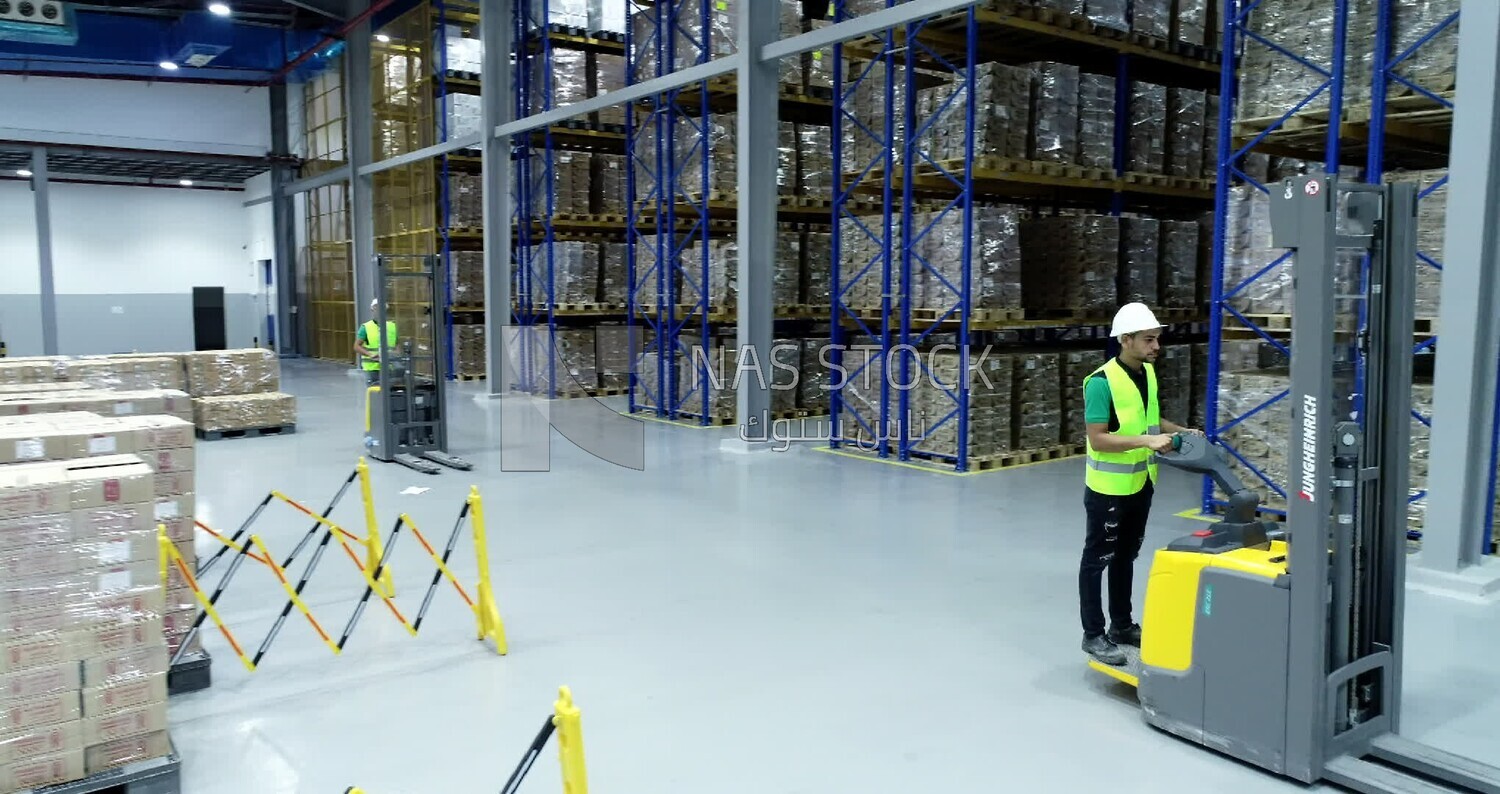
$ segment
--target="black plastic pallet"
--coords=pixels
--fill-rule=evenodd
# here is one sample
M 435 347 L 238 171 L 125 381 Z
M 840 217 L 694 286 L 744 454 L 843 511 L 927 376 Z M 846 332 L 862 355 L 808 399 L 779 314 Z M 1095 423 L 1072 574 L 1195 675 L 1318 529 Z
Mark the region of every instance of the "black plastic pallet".
M 169 755 L 137 762 L 95 774 L 79 780 L 20 791 L 15 794 L 181 794 L 181 759 L 173 745 Z
M 169 696 L 199 691 L 211 687 L 211 656 L 205 651 L 184 654 L 183 659 L 168 670 L 168 684 Z
M 212 431 L 196 430 L 197 439 L 213 441 L 234 438 L 243 438 L 291 434 L 296 432 L 296 424 L 283 425 L 261 428 L 254 428 L 231 430 L 218 430 Z

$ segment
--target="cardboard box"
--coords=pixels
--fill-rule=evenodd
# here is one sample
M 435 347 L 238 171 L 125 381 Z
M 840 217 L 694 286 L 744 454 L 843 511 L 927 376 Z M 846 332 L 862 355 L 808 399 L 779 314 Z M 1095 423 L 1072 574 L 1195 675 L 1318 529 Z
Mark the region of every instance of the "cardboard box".
M 22 791 L 80 779 L 85 776 L 84 753 L 79 749 L 56 755 L 30 759 L 12 764 L 0 765 L 0 792 Z
M 18 638 L 8 642 L 0 643 L 0 674 L 6 674 L 34 668 L 53 667 L 78 663 L 81 658 L 75 632 L 65 632 L 60 634 L 38 635 Z
M 0 581 L 17 578 L 46 576 L 60 578 L 76 573 L 80 565 L 80 554 L 73 544 L 53 544 L 14 548 L 0 554 Z
M 0 732 L 10 733 L 82 718 L 81 705 L 77 691 L 62 691 L 39 697 L 21 700 L 5 701 L 0 710 Z
M 21 547 L 70 543 L 74 541 L 73 522 L 70 514 L 65 512 L 39 514 L 18 518 L 0 519 L 0 552 Z
M 192 448 L 196 441 L 193 423 L 189 419 L 178 416 L 157 415 L 153 416 L 130 417 L 121 421 L 126 426 L 136 430 L 135 444 L 138 454 L 155 450 Z M 186 411 L 191 417 L 191 406 Z M 148 460 L 149 455 L 141 455 Z
M 153 473 L 136 455 L 122 455 L 63 462 L 71 495 L 72 510 L 81 510 L 98 507 L 133 504 L 151 501 L 153 490 Z
M 62 472 L 55 465 L 41 464 L 0 467 L 0 519 L 16 519 L 71 510 L 68 483 Z
M 119 682 L 82 688 L 83 714 L 85 718 L 96 717 L 128 709 L 147 706 L 159 702 L 164 711 L 167 697 L 167 674 L 161 674 L 126 679 Z
M 0 613 L 0 638 L 8 641 L 22 637 L 50 633 L 58 633 L 78 629 L 78 616 L 68 611 L 58 609 L 56 605 L 49 605 L 42 608 L 22 612 Z
M 120 537 L 130 537 L 141 532 L 155 533 L 156 526 L 152 514 L 150 503 L 138 502 L 130 504 L 119 504 L 73 511 L 73 537 L 75 543 Z
M 199 604 L 192 590 L 186 587 L 172 587 L 167 590 L 165 599 L 166 607 L 166 614 L 182 611 L 195 611 L 199 608 Z
M 118 593 L 138 588 L 149 587 L 159 587 L 161 583 L 160 565 L 156 560 L 134 561 L 85 569 L 78 574 L 84 579 L 85 585 L 90 593 Z
M 74 691 L 82 688 L 81 669 L 78 664 L 71 662 L 17 671 L 0 675 L 0 700 L 25 700 L 63 691 Z
M 165 603 L 165 591 L 158 585 L 149 585 L 116 593 L 91 596 L 86 608 L 91 624 L 124 625 L 148 619 L 163 617 L 166 612 Z
M 81 732 L 83 746 L 91 746 L 167 729 L 167 702 L 163 699 L 83 719 Z M 155 677 L 164 681 L 164 675 Z
M 184 471 L 182 472 L 158 472 L 154 478 L 154 495 L 158 498 L 188 494 L 195 491 L 195 475 L 193 471 Z
M 146 734 L 89 746 L 85 748 L 85 772 L 91 775 L 116 767 L 169 755 L 172 751 L 172 746 L 168 732 L 164 729 Z
M 195 451 L 193 446 L 186 446 L 166 449 L 159 449 L 137 454 L 157 473 L 170 472 L 192 472 L 195 468 Z
M 75 574 L 67 577 L 46 576 L 0 579 L 0 616 L 25 616 L 45 610 L 60 612 L 73 604 L 87 592 L 83 575 Z M 8 637 L 0 633 L 0 642 L 26 637 Z M 0 632 L 9 631 L 7 622 L 0 622 Z
M 0 734 L 0 764 L 12 764 L 20 761 L 82 749 L 82 724 L 78 719 L 65 722 L 32 728 L 14 733 Z
M 161 618 L 150 618 L 126 625 L 106 625 L 87 627 L 78 634 L 78 648 L 81 656 L 86 659 L 127 653 L 162 646 L 165 642 Z
M 83 659 L 83 686 L 98 686 L 113 683 L 126 679 L 168 673 L 170 658 L 164 645 L 150 647 Z
M 82 541 L 75 544 L 82 565 L 87 568 L 118 565 L 134 562 L 157 561 L 160 555 L 156 532 L 151 529 L 136 529 L 129 531 L 99 534 L 94 540 Z

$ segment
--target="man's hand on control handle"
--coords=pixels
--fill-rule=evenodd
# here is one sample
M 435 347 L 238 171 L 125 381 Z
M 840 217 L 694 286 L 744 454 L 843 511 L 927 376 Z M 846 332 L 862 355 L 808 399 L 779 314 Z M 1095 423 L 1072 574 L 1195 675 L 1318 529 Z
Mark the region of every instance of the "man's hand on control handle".
M 1157 434 L 1146 436 L 1146 445 L 1150 450 L 1159 454 L 1171 453 L 1174 449 L 1173 436 L 1169 434 Z

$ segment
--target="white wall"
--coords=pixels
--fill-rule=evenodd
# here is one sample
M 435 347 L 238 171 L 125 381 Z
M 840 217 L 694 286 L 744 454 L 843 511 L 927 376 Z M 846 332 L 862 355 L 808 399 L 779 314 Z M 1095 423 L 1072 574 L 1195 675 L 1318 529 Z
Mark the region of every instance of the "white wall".
M 0 139 L 260 156 L 271 149 L 269 100 L 268 89 L 161 82 L 157 83 L 0 75 Z
M 53 183 L 50 187 L 54 278 L 57 293 L 60 352 L 66 354 L 193 349 L 191 298 L 193 287 L 222 287 L 226 294 L 226 316 L 230 346 L 247 346 L 264 333 L 259 330 L 259 284 L 251 250 L 252 234 L 243 192 L 170 189 Z M 0 182 L 0 293 L 0 325 L 13 356 L 41 353 L 38 294 L 39 290 L 31 193 L 25 182 Z

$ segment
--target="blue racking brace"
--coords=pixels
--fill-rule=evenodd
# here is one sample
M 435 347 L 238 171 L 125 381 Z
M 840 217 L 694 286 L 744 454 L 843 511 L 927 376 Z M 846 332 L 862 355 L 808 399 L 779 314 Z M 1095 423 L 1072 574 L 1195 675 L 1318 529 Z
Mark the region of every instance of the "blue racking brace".
M 629 229 L 627 319 L 632 360 L 628 407 L 632 414 L 642 409 L 636 389 L 642 389 L 657 417 L 692 420 L 701 425 L 711 424 L 709 356 L 697 357 L 683 334 L 697 330 L 699 344 L 710 348 L 710 237 L 713 229 L 709 212 L 711 163 L 709 81 L 647 99 L 645 142 L 636 122 L 641 109 L 631 106 L 627 121 Z M 713 56 L 712 8 L 708 0 L 662 0 L 650 3 L 630 2 L 632 21 L 637 13 L 651 14 L 650 31 L 641 46 L 654 50 L 654 72 L 638 62 L 634 23 L 627 30 L 627 84 L 633 84 L 709 61 Z M 640 379 L 635 329 L 638 323 L 651 330 L 658 363 L 654 384 Z M 689 388 L 680 388 L 678 355 L 694 370 Z M 654 282 L 655 303 L 646 306 L 640 298 L 643 286 Z M 649 207 L 655 231 L 643 232 L 642 205 Z M 695 164 L 698 177 L 696 184 L 685 184 L 683 176 Z M 639 260 L 643 251 L 651 260 L 643 269 Z M 686 255 L 696 243 L 698 248 L 689 262 Z
M 1285 500 L 1285 488 L 1243 457 L 1221 438 L 1222 434 L 1289 396 L 1285 390 L 1239 416 L 1222 423 L 1218 407 L 1223 330 L 1226 312 L 1285 355 L 1289 349 L 1227 303 L 1258 279 L 1283 265 L 1290 255 L 1284 254 L 1238 285 L 1224 284 L 1225 236 L 1229 184 L 1236 177 L 1263 192 L 1268 189 L 1244 173 L 1238 165 L 1242 157 L 1279 129 L 1322 92 L 1330 94 L 1330 119 L 1341 119 L 1346 86 L 1345 73 L 1346 35 L 1350 13 L 1349 0 L 1336 1 L 1332 64 L 1314 64 L 1306 58 L 1268 40 L 1248 28 L 1246 18 L 1259 7 L 1275 0 L 1227 0 L 1222 32 L 1226 53 L 1239 53 L 1247 41 L 1257 41 L 1281 55 L 1325 76 L 1323 83 L 1282 114 L 1279 119 L 1242 146 L 1233 146 L 1234 97 L 1237 84 L 1236 59 L 1225 57 L 1221 79 L 1220 136 L 1217 157 L 1218 172 L 1213 257 L 1213 297 L 1211 309 L 1208 392 L 1205 396 L 1209 436 Z M 1401 67 L 1442 32 L 1458 24 L 1459 12 L 1452 12 L 1399 53 L 1392 53 L 1393 14 L 1397 0 L 1377 0 L 1368 145 L 1364 167 L 1366 182 L 1377 183 L 1385 177 L 1387 156 L 1392 153 L 1386 136 L 1389 97 L 1393 86 L 1399 85 L 1450 111 L 1454 100 L 1431 91 L 1401 74 Z M 1322 155 L 1327 173 L 1337 172 L 1341 159 L 1340 125 L 1331 123 Z M 1215 495 L 1213 482 L 1203 479 L 1202 508 L 1207 513 L 1225 506 Z M 1443 268 L 1441 263 L 1431 254 L 1419 251 L 1417 267 Z M 1484 527 L 1484 548 L 1487 554 L 1492 545 L 1494 516 L 1491 511 Z M 1414 345 L 1414 356 L 1436 347 L 1435 334 Z M 1419 202 L 1446 185 L 1446 177 L 1419 192 Z M 1497 464 L 1491 459 L 1490 504 L 1495 502 Z M 1357 384 L 1363 384 L 1364 360 L 1356 358 Z M 1500 440 L 1500 404 L 1491 427 Z M 1431 428 L 1431 418 L 1413 410 L 1413 418 Z M 1408 497 L 1412 504 L 1426 497 L 1425 489 Z M 1285 516 L 1285 510 L 1264 507 L 1266 513 Z M 1409 536 L 1420 539 L 1420 531 L 1411 530 Z

